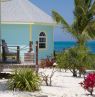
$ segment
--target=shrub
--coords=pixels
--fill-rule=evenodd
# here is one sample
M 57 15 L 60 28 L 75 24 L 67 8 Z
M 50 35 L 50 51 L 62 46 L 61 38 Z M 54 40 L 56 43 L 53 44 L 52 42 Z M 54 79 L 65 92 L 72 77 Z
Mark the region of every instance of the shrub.
M 40 77 L 35 73 L 36 72 L 31 69 L 18 69 L 20 70 L 16 70 L 14 75 L 8 82 L 10 90 L 11 89 L 15 89 L 13 88 L 18 89 L 22 91 L 35 91 L 40 89 Z
M 41 59 L 40 66 L 42 68 L 49 67 L 53 67 L 53 65 L 55 61 L 55 59 L 51 57 L 47 56 L 47 58 L 42 60 Z
M 92 96 L 93 90 L 95 87 L 95 73 L 90 74 L 92 73 L 88 74 L 87 76 L 82 83 L 80 83 L 82 87 L 88 91 L 88 93 L 89 91 Z
M 81 78 L 81 74 L 85 72 L 85 68 L 86 70 L 87 68 L 91 68 L 93 66 L 94 62 L 93 60 L 95 60 L 94 56 L 92 59 L 92 55 L 90 55 L 89 49 L 86 47 L 82 45 L 77 45 L 71 48 L 67 49 L 64 51 L 58 54 L 57 54 L 56 58 L 58 65 L 59 68 L 69 69 L 73 74 L 74 77 L 78 76 L 77 75 L 77 71 L 79 71 L 79 75 Z M 84 68 L 84 69 L 80 69 L 83 68 Z
M 42 60 L 41 60 L 40 64 L 40 68 L 45 68 L 46 67 L 46 63 L 44 59 Z
M 44 81 L 47 87 L 48 86 L 52 86 L 52 79 L 56 71 L 53 67 L 50 72 L 48 73 L 50 74 L 45 73 L 47 72 L 47 69 L 45 69 L 45 71 L 40 72 L 40 77 L 41 75 L 42 81 Z

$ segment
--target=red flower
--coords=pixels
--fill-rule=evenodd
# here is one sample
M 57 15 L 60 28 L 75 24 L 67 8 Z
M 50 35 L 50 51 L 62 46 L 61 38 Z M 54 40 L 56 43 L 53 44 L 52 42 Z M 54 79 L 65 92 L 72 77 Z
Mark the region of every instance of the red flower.
M 80 83 L 82 87 L 88 91 L 92 94 L 93 90 L 93 89 L 95 86 L 95 73 L 91 73 L 89 74 L 88 74 L 86 78 L 85 78 L 83 82 Z

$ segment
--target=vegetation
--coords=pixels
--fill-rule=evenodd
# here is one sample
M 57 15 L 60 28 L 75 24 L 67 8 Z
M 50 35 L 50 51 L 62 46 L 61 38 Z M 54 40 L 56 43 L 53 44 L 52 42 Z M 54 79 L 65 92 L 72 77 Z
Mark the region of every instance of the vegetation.
M 56 71 L 53 67 L 52 70 L 50 73 L 51 74 L 47 74 L 44 72 L 40 72 L 41 77 L 42 79 L 42 83 L 44 81 L 47 87 L 48 86 L 52 86 L 52 79 Z M 47 71 L 46 68 L 45 71 Z
M 55 59 L 51 57 L 47 56 L 47 58 L 42 60 L 41 59 L 40 66 L 42 68 L 49 67 L 53 67 L 53 63 L 55 62 Z
M 91 54 L 92 58 L 92 62 L 93 60 L 94 62 L 93 61 L 94 64 L 92 64 L 92 68 L 90 68 L 95 70 L 95 58 L 95 54 Z
M 38 75 L 31 69 L 19 69 L 21 70 L 16 70 L 14 75 L 8 82 L 10 90 L 11 89 L 18 89 L 22 91 L 35 91 L 40 89 L 40 79 Z
M 58 54 L 57 53 L 56 60 L 57 58 L 58 67 L 61 68 L 69 69 L 69 70 L 74 74 L 72 75 L 76 77 L 77 75 L 77 71 L 79 71 L 79 75 L 81 78 L 81 73 L 84 73 L 85 71 L 85 69 L 90 68 L 92 68 L 95 63 L 95 57 L 94 57 L 90 54 L 89 53 L 88 49 L 84 46 L 78 45 L 74 47 L 66 50 L 65 51 Z
M 90 95 L 93 95 L 93 93 L 95 86 L 95 73 L 91 73 L 93 74 L 88 74 L 86 78 L 85 78 L 83 82 L 80 83 L 83 88 L 89 92 L 90 92 Z
M 80 44 L 84 44 L 87 39 L 92 39 L 94 38 L 95 40 L 95 0 L 74 0 L 74 6 L 75 4 L 74 11 L 74 20 L 72 24 L 71 25 L 68 23 L 67 22 L 58 12 L 54 11 L 52 11 L 53 17 L 56 21 L 58 23 L 62 25 L 64 30 L 65 31 L 70 33 L 76 38 L 78 43 Z
M 76 47 L 70 48 L 72 49 L 65 50 L 65 52 L 61 52 L 63 53 L 56 55 L 59 57 L 57 58 L 56 58 L 60 68 L 68 68 L 72 71 L 73 75 L 73 76 L 77 76 L 77 71 L 78 69 L 81 77 L 81 72 L 83 71 L 81 67 L 83 66 L 83 67 L 87 66 L 85 67 L 91 66 L 93 65 L 94 67 L 93 62 L 94 59 L 95 61 L 95 57 L 91 57 L 93 56 L 88 52 L 86 47 L 84 47 L 85 43 L 88 39 L 95 39 L 95 0 L 74 0 L 74 6 L 75 4 L 74 11 L 74 19 L 72 23 L 73 24 L 69 24 L 58 12 L 54 11 L 52 11 L 53 17 L 56 22 L 62 25 L 63 28 L 65 32 L 69 32 L 71 34 L 76 38 L 78 46 Z

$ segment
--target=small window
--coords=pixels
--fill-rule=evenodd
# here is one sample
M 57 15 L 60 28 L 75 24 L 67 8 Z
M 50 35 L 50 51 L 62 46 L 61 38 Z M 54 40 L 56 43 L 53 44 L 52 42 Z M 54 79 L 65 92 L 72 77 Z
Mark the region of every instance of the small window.
M 46 36 L 44 32 L 41 32 L 39 35 L 39 48 L 46 48 Z

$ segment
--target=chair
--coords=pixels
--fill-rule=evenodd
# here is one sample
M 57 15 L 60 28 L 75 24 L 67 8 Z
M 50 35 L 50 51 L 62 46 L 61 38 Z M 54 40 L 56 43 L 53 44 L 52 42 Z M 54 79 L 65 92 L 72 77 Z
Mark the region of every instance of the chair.
M 5 40 L 2 40 L 2 58 L 3 62 L 9 62 L 7 61 L 19 63 L 20 61 L 19 57 L 20 51 L 20 50 L 19 46 L 7 46 L 7 42 L 6 44 Z M 16 52 L 10 51 L 9 52 L 9 48 L 12 48 L 10 47 L 14 48 L 15 47 L 16 48 Z M 10 60 L 7 59 L 11 58 L 10 59 Z

